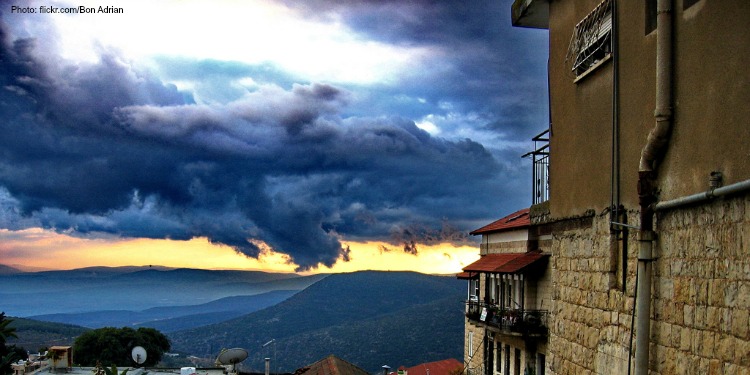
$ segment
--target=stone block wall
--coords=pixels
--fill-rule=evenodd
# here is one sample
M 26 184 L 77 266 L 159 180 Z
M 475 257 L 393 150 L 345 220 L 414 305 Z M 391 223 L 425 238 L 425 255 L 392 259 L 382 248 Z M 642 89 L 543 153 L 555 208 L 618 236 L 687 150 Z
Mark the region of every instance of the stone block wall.
M 657 216 L 657 227 L 659 235 L 657 242 L 658 259 L 654 264 L 654 273 L 652 313 L 651 358 L 650 368 L 659 374 L 686 373 L 713 374 L 750 374 L 750 195 L 728 199 L 722 199 L 706 204 L 666 212 Z
M 472 375 L 483 374 L 484 354 L 485 351 L 484 344 L 485 331 L 483 327 L 480 327 L 472 323 L 469 319 L 465 318 L 465 327 L 464 362 L 465 374 Z
M 609 212 L 593 216 L 588 220 L 577 220 L 577 225 L 558 225 L 552 232 L 553 301 L 548 354 L 548 366 L 551 374 L 627 374 L 628 347 L 630 336 L 636 261 L 635 234 L 630 234 L 628 252 L 628 280 L 625 291 L 616 284 L 617 269 L 621 267 L 620 258 L 612 256 L 613 251 L 609 227 Z
M 750 374 L 750 196 L 721 199 L 701 205 L 680 208 L 658 214 L 656 222 L 657 241 L 655 247 L 658 258 L 653 264 L 650 366 L 651 374 Z M 590 225 L 566 226 L 552 232 L 553 303 L 548 354 L 549 374 L 627 374 L 634 298 L 638 244 L 636 230 L 628 235 L 626 269 L 617 251 L 623 249 L 623 241 L 611 241 L 607 212 L 592 216 Z M 631 210 L 627 215 L 631 224 L 637 225 L 638 213 Z M 620 280 L 623 269 L 626 276 L 624 288 Z

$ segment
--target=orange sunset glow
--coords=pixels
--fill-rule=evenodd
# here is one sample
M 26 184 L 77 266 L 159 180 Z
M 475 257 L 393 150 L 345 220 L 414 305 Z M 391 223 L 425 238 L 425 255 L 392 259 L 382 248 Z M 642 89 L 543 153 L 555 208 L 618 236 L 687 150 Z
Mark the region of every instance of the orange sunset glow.
M 275 252 L 264 244 L 259 244 L 264 251 L 258 259 L 245 256 L 224 245 L 211 244 L 206 238 L 198 238 L 187 241 L 170 240 L 105 238 L 95 239 L 83 239 L 36 228 L 19 231 L 0 230 L 0 257 L 3 264 L 49 269 L 71 269 L 95 266 L 129 266 L 156 265 L 178 268 L 258 270 L 270 272 L 294 272 L 296 265 L 290 262 L 287 255 Z M 412 271 L 434 274 L 448 274 L 460 272 L 462 267 L 476 260 L 479 255 L 476 246 L 455 246 L 448 244 L 428 246 L 419 246 L 417 255 L 405 253 L 397 246 L 380 242 L 342 242 L 351 249 L 350 261 L 346 262 L 340 259 L 332 268 L 322 267 L 304 273 L 332 273 L 366 270 Z

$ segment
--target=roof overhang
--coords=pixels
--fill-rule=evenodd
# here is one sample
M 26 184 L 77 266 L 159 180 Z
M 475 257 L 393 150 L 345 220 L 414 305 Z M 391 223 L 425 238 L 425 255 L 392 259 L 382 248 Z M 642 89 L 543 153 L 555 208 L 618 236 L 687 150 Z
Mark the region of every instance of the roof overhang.
M 476 279 L 479 277 L 479 273 L 477 272 L 463 272 L 459 273 L 455 276 L 459 279 L 465 279 L 467 280 Z
M 528 228 L 531 225 L 529 213 L 530 213 L 530 208 L 526 208 L 515 212 L 491 223 L 480 228 L 470 232 L 470 235 L 476 235 L 480 234 L 482 235 L 499 232 L 503 232 Z
M 513 253 L 491 254 L 484 255 L 480 259 L 464 268 L 465 273 L 518 273 L 522 272 L 529 267 L 542 261 L 547 259 L 550 255 L 537 251 L 532 251 L 524 253 Z
M 518 27 L 523 27 L 545 29 L 549 29 L 549 0 L 515 0 L 512 5 L 512 25 Z

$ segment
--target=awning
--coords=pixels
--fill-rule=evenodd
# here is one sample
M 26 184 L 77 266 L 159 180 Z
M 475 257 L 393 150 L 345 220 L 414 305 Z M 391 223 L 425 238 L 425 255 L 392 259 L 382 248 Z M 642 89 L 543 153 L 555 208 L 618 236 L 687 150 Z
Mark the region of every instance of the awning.
M 549 257 L 550 254 L 545 254 L 538 251 L 530 251 L 532 252 L 520 253 L 487 254 L 483 256 L 478 260 L 463 269 L 466 272 L 502 273 L 517 273 L 540 260 Z
M 525 253 L 520 257 L 514 259 L 497 268 L 494 272 L 503 273 L 517 273 L 521 271 L 525 268 L 533 264 L 542 259 L 550 256 L 550 254 L 546 254 L 539 252 L 534 251 Z
M 463 269 L 464 271 L 485 272 L 492 272 L 496 269 L 518 257 L 522 256 L 525 253 L 505 253 L 501 254 L 488 254 L 483 256 L 478 260 Z

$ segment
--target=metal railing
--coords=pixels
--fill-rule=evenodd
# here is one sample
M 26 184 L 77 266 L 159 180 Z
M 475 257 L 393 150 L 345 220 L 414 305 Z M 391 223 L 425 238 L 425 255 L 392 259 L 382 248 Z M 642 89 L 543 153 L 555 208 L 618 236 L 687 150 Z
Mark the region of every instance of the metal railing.
M 506 309 L 502 308 L 497 305 L 474 301 L 466 301 L 467 306 L 466 315 L 470 320 L 487 325 L 489 327 L 494 327 L 503 332 L 520 335 L 533 335 L 546 336 L 548 333 L 548 326 L 549 312 L 546 310 L 522 309 Z
M 549 130 L 546 130 L 531 139 L 534 141 L 534 150 L 523 155 L 522 158 L 531 157 L 533 165 L 533 184 L 532 189 L 533 191 L 532 204 L 537 204 L 545 202 L 549 199 Z

